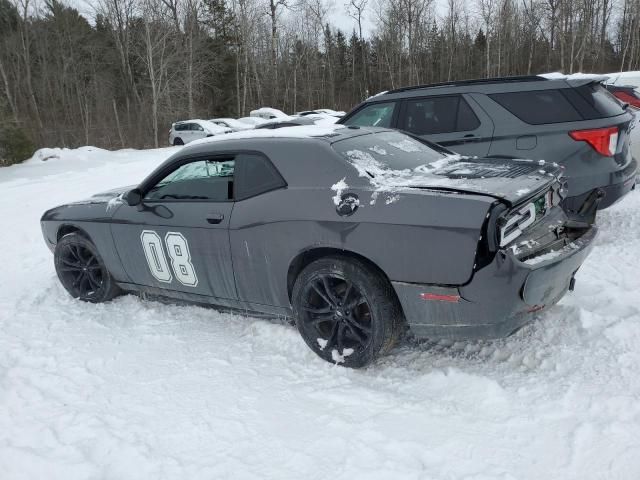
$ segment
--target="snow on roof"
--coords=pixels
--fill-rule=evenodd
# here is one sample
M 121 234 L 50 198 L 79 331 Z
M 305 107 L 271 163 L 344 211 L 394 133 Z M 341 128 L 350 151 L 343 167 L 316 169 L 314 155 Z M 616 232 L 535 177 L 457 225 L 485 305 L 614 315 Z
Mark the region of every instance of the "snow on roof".
M 387 93 L 389 91 L 381 91 L 367 98 L 367 100 L 383 95 Z
M 603 81 L 608 79 L 608 75 L 597 74 L 585 73 L 580 72 L 569 74 L 564 74 L 560 72 L 549 72 L 551 73 L 538 74 L 538 76 L 552 80 L 553 79 L 591 79 L 599 81 Z
M 238 119 L 238 121 L 249 125 L 260 125 L 268 121 L 269 120 L 259 117 L 242 117 Z
M 228 125 L 234 128 L 245 129 L 253 127 L 254 125 L 247 122 L 244 122 L 237 119 L 232 118 L 228 118 L 224 117 L 226 118 L 215 118 L 210 120 L 213 122 L 224 122 Z
M 622 78 L 631 77 L 633 78 L 640 77 L 640 71 L 627 71 L 623 72 L 618 72 L 605 74 L 608 76 Z
M 280 110 L 274 108 L 266 107 L 261 108 L 257 109 L 250 112 L 250 116 L 254 117 L 255 116 L 261 116 L 265 114 L 277 118 L 283 118 L 281 119 L 292 118 Z
M 344 125 L 310 125 L 286 127 L 274 129 L 258 129 L 235 132 L 220 136 L 209 137 L 196 140 L 189 143 L 189 146 L 202 144 L 226 140 L 231 140 L 257 138 L 309 138 L 327 136 L 335 133 L 337 129 L 345 128 Z

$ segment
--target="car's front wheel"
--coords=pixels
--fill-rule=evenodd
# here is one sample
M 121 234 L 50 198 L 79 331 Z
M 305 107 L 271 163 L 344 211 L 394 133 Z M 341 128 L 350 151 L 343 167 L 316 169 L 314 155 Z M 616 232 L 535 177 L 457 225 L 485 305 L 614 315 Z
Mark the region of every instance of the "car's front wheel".
M 104 302 L 112 299 L 120 293 L 120 289 L 115 283 L 93 243 L 81 234 L 77 233 L 71 233 L 62 237 L 57 243 L 54 254 L 54 262 L 58 278 L 70 295 L 81 300 L 95 303 Z
M 392 348 L 399 334 L 403 320 L 402 312 L 387 280 L 375 270 L 360 260 L 338 256 L 320 258 L 306 266 L 296 279 L 292 293 L 292 300 L 297 328 L 306 343 L 315 353 L 326 361 L 354 368 L 364 367 Z

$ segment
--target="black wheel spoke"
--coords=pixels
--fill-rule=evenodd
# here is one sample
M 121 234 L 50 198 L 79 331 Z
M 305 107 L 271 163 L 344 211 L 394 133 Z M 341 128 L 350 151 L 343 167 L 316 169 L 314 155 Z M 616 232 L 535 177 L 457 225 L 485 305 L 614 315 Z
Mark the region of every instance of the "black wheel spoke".
M 82 255 L 80 247 L 77 245 L 72 245 L 71 248 L 73 253 L 75 257 L 79 262 L 84 264 L 86 262 L 85 261 Z
M 346 285 L 342 298 L 342 303 L 343 305 L 347 305 L 347 301 L 352 290 L 352 283 L 348 281 L 346 281 Z
M 313 285 L 312 283 L 312 287 L 315 291 L 324 301 L 327 305 L 332 306 L 333 302 L 327 297 L 325 293 L 322 292 L 318 286 L 314 283 Z
M 324 348 L 330 349 L 335 345 L 336 341 L 336 335 L 338 331 L 339 322 L 335 322 L 333 325 L 332 329 L 326 344 Z
M 323 314 L 331 312 L 332 310 L 331 306 L 324 307 L 320 307 L 304 306 L 303 309 L 313 314 Z
M 354 316 L 350 316 L 349 318 L 348 316 L 348 324 L 357 329 L 368 335 L 372 332 L 370 326 L 364 325 L 353 317 Z
M 338 322 L 337 337 L 337 344 L 338 354 L 342 354 L 344 350 L 344 340 L 345 324 L 341 322 L 339 324 Z
M 347 306 L 345 306 L 345 308 L 351 310 L 355 309 L 359 306 L 366 303 L 366 299 L 361 295 L 360 295 L 355 299 Z
M 331 303 L 335 305 L 339 303 L 339 299 L 336 297 L 332 291 L 329 281 L 329 277 L 325 275 L 324 274 L 321 278 L 322 284 L 329 299 Z
M 79 288 L 81 281 L 86 275 L 84 271 L 81 271 L 76 277 L 73 282 L 73 284 L 72 284 L 74 288 Z
M 355 340 L 362 345 L 363 345 L 367 342 L 368 337 L 361 334 L 355 326 L 350 323 L 347 323 L 347 333 L 349 333 L 352 337 Z
M 102 282 L 99 280 L 91 270 L 87 270 L 87 277 L 91 286 L 94 290 L 98 290 L 101 286 Z
M 66 266 L 62 267 L 59 267 L 59 270 L 63 272 L 80 272 L 82 271 L 82 267 L 70 266 Z
M 91 284 L 88 275 L 84 274 L 86 275 L 83 275 L 82 279 L 79 284 L 78 287 L 79 290 L 81 295 L 86 295 L 92 291 L 91 286 Z M 88 288 L 87 287 L 87 283 L 88 285 L 89 283 Z
M 78 269 L 83 269 L 82 264 L 73 261 L 68 259 L 63 258 L 61 260 L 64 265 L 68 267 Z
M 310 322 L 314 325 L 318 325 L 322 323 L 329 322 L 337 322 L 337 321 L 334 316 L 323 316 L 321 317 L 316 317 L 311 319 Z

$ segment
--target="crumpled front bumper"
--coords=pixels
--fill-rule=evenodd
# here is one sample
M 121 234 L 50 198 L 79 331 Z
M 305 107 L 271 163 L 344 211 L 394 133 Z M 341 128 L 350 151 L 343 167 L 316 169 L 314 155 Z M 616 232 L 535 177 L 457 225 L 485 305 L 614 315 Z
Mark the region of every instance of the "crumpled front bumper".
M 392 282 L 412 332 L 417 337 L 462 339 L 495 338 L 509 336 L 534 318 L 533 314 L 556 304 L 573 285 L 575 274 L 590 252 L 597 233 L 597 227 L 592 226 L 567 246 L 555 252 L 530 259 L 524 262 L 519 260 L 511 249 L 501 249 L 490 264 L 475 273 L 471 281 L 464 286 L 454 287 Z

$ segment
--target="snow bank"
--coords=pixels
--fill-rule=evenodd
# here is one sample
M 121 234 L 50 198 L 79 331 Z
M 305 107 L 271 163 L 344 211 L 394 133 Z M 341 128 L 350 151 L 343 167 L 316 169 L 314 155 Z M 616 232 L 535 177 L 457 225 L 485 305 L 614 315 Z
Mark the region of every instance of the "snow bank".
M 169 479 L 392 479 L 504 480 L 577 479 L 635 480 L 640 472 L 640 295 L 640 196 L 636 193 L 599 215 L 600 234 L 592 254 L 577 273 L 576 290 L 531 325 L 504 341 L 407 342 L 366 370 L 353 372 L 318 360 L 289 324 L 191 307 L 171 306 L 127 296 L 99 306 L 70 299 L 57 281 L 51 256 L 41 237 L 39 219 L 45 209 L 113 187 L 136 183 L 175 148 L 152 151 L 98 152 L 68 151 L 60 159 L 0 169 L 0 216 L 5 224 L 0 235 L 0 477 L 4 480 Z

